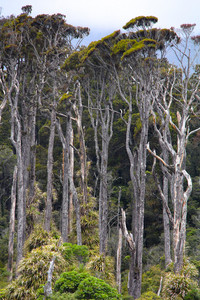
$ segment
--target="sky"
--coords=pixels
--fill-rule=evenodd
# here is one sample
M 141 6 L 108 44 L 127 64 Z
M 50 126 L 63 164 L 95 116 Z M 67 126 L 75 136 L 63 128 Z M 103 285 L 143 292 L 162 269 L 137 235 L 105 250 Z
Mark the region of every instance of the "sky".
M 169 28 L 173 27 L 178 28 L 181 24 L 188 23 L 196 23 L 196 34 L 200 34 L 200 0 L 0 0 L 1 14 L 6 17 L 12 14 L 17 15 L 21 13 L 21 7 L 27 5 L 32 5 L 32 16 L 35 16 L 39 14 L 51 14 L 60 13 L 66 15 L 67 22 L 75 26 L 80 26 L 89 27 L 91 31 L 89 40 L 97 40 L 116 30 L 120 29 L 130 20 L 138 16 L 156 16 L 158 19 L 157 27 L 162 28 Z

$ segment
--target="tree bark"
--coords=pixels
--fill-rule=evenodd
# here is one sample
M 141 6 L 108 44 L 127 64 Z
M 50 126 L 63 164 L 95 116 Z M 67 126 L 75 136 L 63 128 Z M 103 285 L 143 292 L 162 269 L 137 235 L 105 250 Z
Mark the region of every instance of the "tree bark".
M 50 135 L 49 140 L 48 150 L 47 169 L 47 198 L 45 212 L 45 220 L 44 229 L 49 232 L 50 231 L 50 227 L 52 214 L 52 200 L 53 180 L 53 156 L 54 142 L 55 134 L 56 118 L 56 114 L 55 105 L 57 104 L 54 103 L 52 108 L 51 115 Z
M 70 130 L 69 125 L 70 115 L 68 115 L 66 119 L 66 131 L 65 138 L 59 121 L 58 119 L 56 122 L 57 128 L 62 145 L 63 149 L 63 182 L 62 180 L 63 186 L 62 204 L 61 231 L 63 242 L 67 242 L 68 241 L 69 227 L 69 148 L 70 148 L 69 144 L 70 134 Z
M 121 293 L 121 267 L 122 251 L 122 231 L 121 227 L 119 227 L 118 234 L 118 241 L 117 254 L 116 271 L 116 282 L 118 289 L 118 293 Z
M 15 224 L 15 214 L 16 202 L 17 176 L 17 166 L 15 166 L 13 176 L 13 181 L 11 193 L 11 204 L 10 217 L 9 232 L 9 236 L 8 255 L 8 262 L 7 269 L 10 274 L 9 277 L 9 281 L 11 281 L 13 276 L 13 260 L 14 242 Z
M 149 120 L 150 108 L 150 101 L 148 93 L 141 92 L 141 98 L 137 100 L 138 104 L 138 108 L 140 113 L 141 126 L 139 143 L 135 150 L 131 150 L 131 142 L 130 138 L 131 134 L 132 110 L 132 100 L 131 95 L 128 101 L 120 89 L 122 97 L 128 105 L 129 109 L 129 115 L 128 120 L 126 123 L 127 128 L 126 133 L 126 150 L 129 158 L 130 164 L 130 174 L 132 186 L 133 187 L 134 199 L 132 213 L 132 230 L 134 238 L 135 244 L 135 250 L 131 252 L 131 261 L 130 266 L 128 287 L 129 293 L 132 296 L 136 299 L 140 297 L 141 293 L 142 273 L 143 242 L 144 226 L 144 205 L 145 201 L 146 179 L 146 162 L 147 158 L 146 151 L 146 147 L 148 139 Z M 145 83 L 143 83 L 145 87 L 144 89 L 145 91 L 149 87 L 149 83 L 145 86 Z
M 15 71 L 13 71 L 10 91 L 8 95 L 9 103 L 11 107 L 11 141 L 16 151 L 18 172 L 17 173 L 18 176 L 17 181 L 17 222 L 18 220 L 17 227 L 17 254 L 16 265 L 18 265 L 23 256 L 23 249 L 25 233 L 24 214 L 25 216 L 24 206 L 25 208 L 24 199 L 24 184 L 23 180 L 24 168 L 22 150 L 22 128 L 20 120 L 19 112 L 18 108 L 19 92 L 19 83 L 16 79 Z
M 163 202 L 163 217 L 164 235 L 164 240 L 165 258 L 165 267 L 167 268 L 168 265 L 172 262 L 171 255 L 171 247 L 170 228 L 170 223 L 168 214 L 166 210 L 165 204 Z M 165 174 L 164 168 L 162 168 L 163 170 L 163 194 L 165 198 L 166 203 L 168 206 L 168 197 L 169 181 L 166 175 Z M 164 161 L 168 163 L 168 154 L 166 150 L 167 149 L 163 149 L 163 155 Z
M 80 83 L 78 81 L 77 85 L 76 96 L 78 99 L 77 103 L 74 103 L 73 107 L 76 117 L 77 128 L 79 141 L 80 145 L 79 156 L 80 160 L 81 172 L 81 186 L 83 197 L 83 203 L 87 203 L 87 161 L 86 150 L 84 134 L 82 124 L 82 117 L 83 109 L 82 100 Z
M 72 125 L 70 119 L 70 140 L 69 157 L 69 168 L 72 179 L 74 176 L 74 152 L 73 143 L 74 137 Z M 69 233 L 73 232 L 72 231 L 73 215 L 73 194 L 70 188 L 69 193 L 69 226 Z

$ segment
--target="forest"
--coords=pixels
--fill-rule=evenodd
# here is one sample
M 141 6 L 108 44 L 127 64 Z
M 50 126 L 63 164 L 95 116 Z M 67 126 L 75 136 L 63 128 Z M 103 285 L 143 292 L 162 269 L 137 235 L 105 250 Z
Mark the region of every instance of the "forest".
M 0 299 L 69 299 L 108 299 L 112 300 L 123 299 L 177 299 L 200 300 L 200 120 L 200 65 L 198 61 L 200 53 L 200 35 L 194 35 L 195 24 L 183 24 L 178 28 L 156 28 L 157 16 L 138 16 L 127 22 L 121 30 L 117 30 L 100 40 L 84 45 L 84 38 L 90 34 L 90 28 L 73 26 L 67 23 L 66 16 L 61 14 L 31 16 L 32 6 L 23 6 L 21 15 L 0 18 Z M 170 62 L 169 53 L 173 53 L 177 64 Z

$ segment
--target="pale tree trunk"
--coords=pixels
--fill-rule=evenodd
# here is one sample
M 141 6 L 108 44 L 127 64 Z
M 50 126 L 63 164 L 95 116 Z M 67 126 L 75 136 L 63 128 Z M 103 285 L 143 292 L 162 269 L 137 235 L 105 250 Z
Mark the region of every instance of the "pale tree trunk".
M 150 91 L 150 82 L 146 83 L 141 80 L 140 87 L 140 99 L 137 93 L 137 103 L 140 114 L 141 125 L 140 136 L 138 145 L 136 145 L 134 150 L 131 149 L 131 128 L 133 108 L 132 97 L 132 92 L 129 93 L 129 98 L 126 98 L 125 94 L 121 91 L 120 82 L 118 86 L 120 94 L 122 98 L 128 106 L 128 111 L 129 113 L 127 122 L 124 120 L 126 124 L 126 150 L 129 158 L 130 164 L 130 173 L 131 181 L 133 189 L 134 199 L 132 207 L 132 231 L 134 239 L 135 247 L 134 251 L 131 251 L 130 268 L 129 274 L 128 289 L 130 295 L 135 299 L 139 298 L 141 294 L 142 272 L 143 243 L 144 227 L 144 206 L 145 202 L 146 180 L 146 164 L 147 158 L 146 149 L 148 138 L 149 121 L 150 109 L 150 93 L 148 93 L 148 88 Z
M 118 235 L 118 244 L 117 251 L 116 268 L 116 283 L 118 288 L 118 292 L 121 293 L 121 270 L 122 252 L 122 229 L 120 223 L 120 209 L 121 191 L 121 186 L 119 190 L 118 201 L 118 219 L 117 223 Z
M 13 83 L 13 87 L 10 91 L 9 96 L 9 101 L 11 108 L 11 140 L 16 150 L 18 174 L 17 185 L 17 222 L 18 220 L 17 228 L 18 226 L 17 233 L 17 257 L 16 262 L 18 267 L 18 265 L 23 256 L 23 249 L 25 233 L 24 214 L 25 216 L 24 206 L 25 208 L 24 201 L 24 186 L 23 177 L 24 171 L 23 167 L 22 146 L 22 131 L 18 109 L 19 86 L 17 81 Z M 12 97 L 12 90 L 16 91 L 15 92 L 15 96 Z
M 100 246 L 100 254 L 105 254 L 106 250 L 107 240 L 107 233 L 108 213 L 108 177 L 107 173 L 108 163 L 108 151 L 109 139 L 108 135 L 107 128 L 106 129 L 102 123 L 102 139 L 101 156 L 100 177 L 100 181 L 99 202 L 99 226 Z
M 135 282 L 134 269 L 135 271 L 135 258 L 136 246 L 135 241 L 133 237 L 132 233 L 129 233 L 126 226 L 126 217 L 125 213 L 123 209 L 121 209 L 122 216 L 121 221 L 122 231 L 124 236 L 126 240 L 130 251 L 130 255 L 131 259 L 130 260 L 130 264 L 128 280 L 128 287 L 129 293 L 131 292 L 130 288 L 132 288 L 134 291 L 134 286 L 138 285 L 137 284 L 137 282 Z M 134 300 L 138 298 L 134 296 Z M 133 296 L 132 294 L 131 296 Z
M 78 81 L 77 86 L 76 92 L 75 94 L 76 96 L 74 97 L 78 98 L 78 103 L 74 103 L 73 107 L 76 117 L 77 128 L 79 141 L 80 145 L 79 155 L 81 168 L 81 187 L 83 195 L 83 203 L 87 203 L 87 164 L 86 149 L 84 135 L 82 124 L 82 117 L 83 109 L 82 100 L 80 83 Z
M 69 205 L 68 184 L 68 178 L 69 160 L 68 153 L 69 149 L 64 149 L 64 164 L 63 183 L 63 191 L 62 210 L 62 222 L 61 220 L 62 226 L 62 230 L 61 230 L 63 242 L 68 242 L 68 233 L 69 235 L 68 228 L 68 218 L 69 212 L 68 214 L 69 209 Z
M 35 131 L 36 127 L 36 113 L 37 109 L 36 104 L 35 105 L 33 108 L 31 122 L 31 128 L 30 147 L 30 163 L 29 182 L 29 198 L 28 202 L 31 204 L 35 196 L 35 179 L 36 181 L 35 174 L 36 155 L 36 135 Z
M 118 288 L 118 292 L 121 293 L 121 268 L 122 252 L 122 231 L 121 227 L 119 227 L 118 234 L 118 241 L 117 254 L 116 271 L 116 283 Z
M 174 226 L 173 231 L 174 253 L 174 269 L 176 273 L 181 271 L 183 264 L 184 251 L 185 247 L 186 235 L 187 211 L 187 203 L 190 195 L 192 191 L 192 181 L 190 175 L 186 172 L 185 168 L 186 152 L 185 147 L 186 143 L 186 139 L 182 133 L 178 138 L 177 146 L 178 146 L 176 159 L 175 160 L 174 187 Z M 187 187 L 184 192 L 184 177 L 187 181 Z M 184 125 L 181 129 L 181 133 L 185 132 L 185 127 Z M 184 121 L 181 123 L 184 124 Z
M 45 218 L 44 229 L 49 232 L 50 231 L 50 227 L 52 214 L 52 203 L 53 179 L 53 158 L 54 140 L 55 136 L 56 116 L 56 106 L 55 99 L 53 105 L 51 112 L 51 116 L 50 133 L 48 149 L 47 168 L 47 197 L 45 211 Z
M 62 230 L 62 236 L 65 240 L 66 238 L 66 232 L 69 233 L 69 191 L 72 196 L 72 200 L 74 204 L 75 208 L 76 216 L 76 223 L 77 239 L 77 243 L 78 245 L 82 245 L 82 238 L 81 225 L 80 204 L 77 193 L 74 183 L 73 174 L 71 171 L 71 167 L 69 164 L 69 153 L 70 146 L 69 142 L 71 138 L 72 131 L 71 114 L 69 114 L 67 120 L 67 125 L 66 136 L 65 138 L 60 125 L 58 121 L 56 122 L 61 142 L 62 142 L 63 148 L 65 152 L 68 152 L 67 155 L 66 166 L 65 164 L 64 170 L 67 172 L 65 180 L 67 180 L 66 185 L 65 187 L 66 191 L 63 191 L 63 202 L 62 209 L 63 207 L 62 216 L 62 227 L 64 230 L 64 233 Z M 69 181 L 69 185 L 68 187 L 68 183 Z M 72 156 L 71 159 L 73 160 Z M 65 198 L 64 196 L 65 193 Z M 63 227 L 64 224 L 64 228 Z
M 25 208 L 24 201 L 24 193 L 23 176 L 24 172 L 23 165 L 22 157 L 21 144 L 21 127 L 18 123 L 19 127 L 18 126 L 17 140 L 17 145 L 16 150 L 17 156 L 18 176 L 18 185 L 17 208 L 18 232 L 17 239 L 17 266 L 23 256 L 23 249 L 25 233 L 24 214 L 25 216 L 24 206 Z
M 69 125 L 70 115 L 68 115 L 66 119 L 66 132 L 65 136 L 64 136 L 59 120 L 56 121 L 57 128 L 61 142 L 62 142 L 63 152 L 63 179 L 62 183 L 63 185 L 62 206 L 61 228 L 61 231 L 63 242 L 68 242 L 68 238 L 69 230 L 68 228 L 69 224 L 69 152 L 70 144 L 69 146 L 70 132 Z
M 110 91 L 109 99 L 109 103 L 104 106 L 104 99 L 98 100 L 100 101 L 94 104 L 88 93 L 88 104 L 91 121 L 94 131 L 94 135 L 95 147 L 97 162 L 97 169 L 99 176 L 100 180 L 99 195 L 99 229 L 100 253 L 105 255 L 106 251 L 107 241 L 107 234 L 108 212 L 108 158 L 109 144 L 112 137 L 113 131 L 113 123 L 114 113 L 112 105 L 112 100 L 114 95 L 114 91 Z M 99 148 L 99 142 L 98 131 L 101 130 L 100 136 L 101 138 L 101 151 Z M 104 92 L 104 84 L 102 90 L 102 95 Z M 96 115 L 94 117 L 94 110 Z
M 8 262 L 7 269 L 10 274 L 9 276 L 9 280 L 11 281 L 13 276 L 13 260 L 14 242 L 15 224 L 15 217 L 16 199 L 17 180 L 17 166 L 15 166 L 13 176 L 13 180 L 11 194 L 11 206 L 10 215 L 9 232 L 9 236 L 8 255 Z
M 187 203 L 192 190 L 192 181 L 190 176 L 186 170 L 186 147 L 189 136 L 199 130 L 200 130 L 200 127 L 190 132 L 188 124 L 189 120 L 189 113 L 193 103 L 195 100 L 195 93 L 197 92 L 199 85 L 199 80 L 189 99 L 187 88 L 184 87 L 189 77 L 181 84 L 177 85 L 176 80 L 179 80 L 179 75 L 177 78 L 174 70 L 174 77 L 171 76 L 171 69 L 168 70 L 169 74 L 166 74 L 165 88 L 161 84 L 162 98 L 160 99 L 159 86 L 156 90 L 155 95 L 155 104 L 152 113 L 154 120 L 154 128 L 159 140 L 162 149 L 166 149 L 171 157 L 171 165 L 169 166 L 168 164 L 161 156 L 157 155 L 151 151 L 148 144 L 149 152 L 164 165 L 171 177 L 170 183 L 171 187 L 171 193 L 173 209 L 173 218 L 171 212 L 168 207 L 168 216 L 170 217 L 173 228 L 173 248 L 174 270 L 176 273 L 180 272 L 183 266 L 183 262 L 186 234 Z M 181 86 L 182 100 L 176 99 L 181 112 L 177 111 L 177 124 L 174 123 L 171 117 L 171 108 L 174 98 L 173 91 L 177 86 Z M 175 132 L 177 140 L 175 146 L 165 133 L 170 130 L 171 126 Z M 157 112 L 159 116 L 159 122 L 162 121 L 162 126 L 158 126 L 155 112 Z
M 171 255 L 171 247 L 170 228 L 170 222 L 168 214 L 166 210 L 166 206 L 163 202 L 163 217 L 164 235 L 164 240 L 165 258 L 165 267 L 167 268 L 168 265 L 172 262 Z M 165 174 L 164 167 L 163 170 L 163 192 L 167 206 L 168 204 L 168 197 L 169 181 L 166 174 L 165 176 Z M 164 160 L 168 163 L 168 153 L 166 149 L 163 149 L 163 156 Z
M 173 177 L 170 175 L 165 166 L 161 163 L 160 164 L 162 171 L 163 176 L 162 181 L 162 188 L 158 179 L 158 175 L 155 172 L 155 168 L 156 160 L 154 156 L 154 161 L 152 171 L 153 175 L 158 187 L 162 201 L 163 211 L 163 217 L 164 237 L 164 242 L 165 262 L 166 269 L 168 265 L 172 262 L 171 255 L 171 247 L 170 226 L 170 221 L 171 221 L 173 225 L 173 218 L 170 210 L 168 204 L 169 184 L 169 177 L 171 182 L 173 181 Z M 167 165 L 169 158 L 169 154 L 166 148 L 164 148 L 161 144 L 162 152 L 162 156 L 163 160 Z M 147 146 L 148 151 L 150 151 L 149 147 L 149 143 Z M 155 151 L 153 153 L 155 156 Z
M 73 145 L 74 137 L 72 125 L 70 119 L 70 140 L 69 157 L 69 168 L 72 179 L 74 176 L 74 150 Z M 69 228 L 69 233 L 73 232 L 72 231 L 73 217 L 73 212 L 74 208 L 73 207 L 73 194 L 70 188 L 69 195 Z
M 8 100 L 7 95 L 7 91 L 6 80 L 5 75 L 2 68 L 0 68 L 0 82 L 1 88 L 3 95 L 3 99 L 0 105 L 0 125 L 1 123 L 2 113 L 4 109 L 6 106 Z
M 77 240 L 77 245 L 82 245 L 82 239 L 81 222 L 81 215 L 80 206 L 80 202 L 78 198 L 77 192 L 75 187 L 73 178 L 71 174 L 69 172 L 70 189 L 73 196 L 73 201 L 75 209 L 76 217 L 76 222 Z
M 79 245 L 82 245 L 82 239 L 81 220 L 81 214 L 80 203 L 74 182 L 74 178 L 73 174 L 74 166 L 73 167 L 74 159 L 74 151 L 71 151 L 72 156 L 70 158 L 71 162 L 69 170 L 69 175 L 70 191 L 71 196 L 72 194 L 73 204 L 74 208 L 75 206 L 76 222 L 77 241 L 78 246 Z M 69 129 L 71 137 L 73 132 L 71 119 L 70 117 Z
M 30 206 L 34 198 L 35 188 L 35 162 L 36 158 L 35 139 L 36 115 L 36 106 L 33 100 L 29 102 L 32 102 L 27 104 L 23 102 L 22 105 L 23 132 L 22 139 L 22 145 L 23 167 L 24 171 L 23 175 L 24 189 L 24 212 L 26 212 L 26 207 Z M 24 228 L 26 228 L 26 213 L 24 213 Z M 31 228 L 27 228 L 28 232 L 30 233 Z M 24 242 L 26 237 L 24 235 Z
M 129 294 L 133 296 L 135 299 L 139 298 L 141 294 L 142 272 L 143 243 L 144 229 L 144 211 L 146 180 L 146 146 L 148 135 L 148 119 L 146 124 L 143 123 L 141 133 L 140 143 L 137 155 L 136 156 L 137 160 L 134 164 L 135 166 L 137 186 L 139 187 L 139 191 L 135 191 L 135 194 L 138 193 L 138 197 L 134 199 L 133 221 L 134 223 L 132 230 L 135 241 L 135 252 L 131 252 L 131 260 L 129 278 L 130 278 L 129 283 Z M 134 184 L 133 189 L 136 188 Z

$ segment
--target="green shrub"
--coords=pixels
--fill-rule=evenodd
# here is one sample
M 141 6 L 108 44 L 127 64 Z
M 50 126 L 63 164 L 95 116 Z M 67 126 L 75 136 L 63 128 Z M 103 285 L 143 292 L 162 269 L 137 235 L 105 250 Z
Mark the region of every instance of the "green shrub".
M 142 293 L 149 292 L 157 293 L 158 290 L 160 285 L 160 281 L 162 274 L 162 272 L 158 264 L 157 266 L 153 266 L 146 272 L 142 275 Z
M 89 274 L 85 272 L 79 273 L 80 272 L 73 270 L 75 271 L 66 272 L 61 274 L 60 278 L 57 280 L 55 284 L 54 289 L 56 292 L 65 293 L 67 292 L 74 293 L 77 289 L 80 283 L 86 278 L 90 276 Z
M 51 238 L 45 242 L 44 236 L 46 233 L 41 233 L 42 246 L 38 247 L 35 246 L 40 245 L 40 241 L 38 233 L 37 234 L 38 238 L 35 245 L 32 241 L 35 233 L 34 232 L 28 241 L 28 248 L 33 250 L 31 252 L 27 252 L 26 255 L 20 262 L 18 269 L 19 274 L 16 280 L 12 281 L 5 290 L 5 299 L 13 300 L 21 299 L 19 300 L 26 299 L 30 300 L 35 299 L 36 292 L 40 287 L 41 284 L 45 284 L 47 280 L 47 274 L 52 258 L 56 256 L 52 281 L 54 283 L 59 274 L 64 271 L 66 266 L 66 262 L 61 254 L 60 249 L 58 245 L 58 240 Z M 47 237 L 51 235 L 48 233 Z
M 101 279 L 91 276 L 81 282 L 76 293 L 76 294 L 77 299 L 93 299 L 97 300 L 108 299 L 113 300 L 122 299 L 120 295 L 118 294 L 116 289 L 112 288 L 111 286 L 106 283 Z
M 184 300 L 200 300 L 200 290 L 198 289 L 192 289 L 192 290 L 188 292 L 184 298 Z
M 114 265 L 114 261 L 113 257 L 109 256 L 106 256 L 98 254 L 95 253 L 95 254 L 91 256 L 89 261 L 86 265 L 86 269 L 89 271 L 92 276 L 99 278 L 106 281 L 109 284 L 113 286 L 116 284 L 114 272 L 113 272 L 115 268 Z
M 172 300 L 175 299 L 185 299 L 186 296 L 193 290 L 198 290 L 198 284 L 196 280 L 195 280 L 198 275 L 198 272 L 195 266 L 187 261 L 186 261 L 180 273 L 176 274 L 172 272 L 168 272 L 165 277 L 164 282 L 162 293 L 163 298 Z
M 64 249 L 64 256 L 67 262 L 69 262 L 73 263 L 77 261 L 77 260 L 82 263 L 86 263 L 88 261 L 89 253 L 88 247 L 84 245 L 80 245 L 68 243 L 64 243 L 63 245 Z
M 75 294 L 68 293 L 60 294 L 58 291 L 57 293 L 53 293 L 53 294 L 50 299 L 53 300 L 75 300 L 77 299 L 75 295 Z
M 137 300 L 154 300 L 161 299 L 159 296 L 151 291 L 150 291 L 143 293 L 139 299 Z

